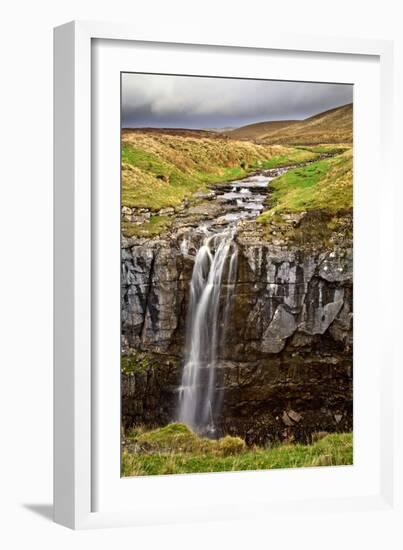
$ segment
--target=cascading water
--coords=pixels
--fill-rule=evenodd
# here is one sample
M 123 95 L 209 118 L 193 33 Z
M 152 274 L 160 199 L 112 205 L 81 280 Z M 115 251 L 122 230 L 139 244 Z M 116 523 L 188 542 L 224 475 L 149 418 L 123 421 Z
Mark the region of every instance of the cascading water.
M 268 182 L 275 176 L 269 172 L 254 175 L 215 190 L 215 199 L 222 207 L 222 214 L 214 220 L 201 225 L 195 230 L 197 234 L 204 233 L 203 241 L 195 256 L 190 253 L 195 236 L 182 239 L 180 246 L 181 253 L 187 258 L 194 257 L 194 264 L 190 288 L 190 295 L 187 322 L 185 357 L 181 385 L 179 389 L 178 420 L 185 423 L 198 433 L 212 437 L 218 435 L 216 427 L 219 418 L 222 398 L 222 385 L 218 375 L 220 373 L 219 362 L 224 350 L 226 330 L 230 320 L 234 289 L 237 277 L 237 268 L 238 248 L 234 238 L 238 223 L 242 220 L 254 218 L 261 212 L 267 193 Z
M 237 248 L 234 238 L 235 227 L 229 227 L 222 232 L 207 235 L 196 255 L 190 287 L 190 300 L 188 312 L 185 359 L 181 386 L 179 390 L 179 420 L 200 433 L 207 435 L 215 435 L 215 419 L 219 411 L 220 399 L 216 397 L 216 369 L 220 344 L 223 340 L 228 319 L 231 300 L 231 290 L 236 281 L 237 261 Z M 223 307 L 220 302 L 221 292 L 225 283 L 227 289 Z

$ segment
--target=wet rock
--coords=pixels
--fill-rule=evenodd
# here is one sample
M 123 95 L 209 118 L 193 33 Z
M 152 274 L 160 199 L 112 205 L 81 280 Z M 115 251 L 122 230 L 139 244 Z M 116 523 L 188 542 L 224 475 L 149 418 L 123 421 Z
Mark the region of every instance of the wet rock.
M 311 285 L 308 291 L 308 298 L 302 309 L 302 313 L 304 320 L 300 325 L 300 330 L 304 331 L 310 334 L 324 334 L 331 324 L 336 318 L 343 306 L 344 302 L 344 288 L 329 289 L 325 287 L 321 281 L 318 282 L 318 289 L 315 284 Z M 324 287 L 327 294 L 327 296 L 324 296 Z
M 287 411 L 288 417 L 291 418 L 292 421 L 297 423 L 301 421 L 302 417 L 302 415 L 292 410 L 288 410 L 290 411 Z
M 286 339 L 294 333 L 297 325 L 294 316 L 286 310 L 284 306 L 280 304 L 275 312 L 273 318 L 268 327 L 263 333 L 261 342 L 259 348 L 265 353 L 278 353 L 285 347 Z
M 292 410 L 287 410 L 289 411 L 284 411 L 281 418 L 283 422 L 286 426 L 291 427 L 295 425 L 295 423 L 297 423 L 301 421 L 302 417 L 302 415 Z
M 216 196 L 215 195 L 214 191 L 208 191 L 206 192 L 197 192 L 193 194 L 193 197 L 197 199 L 201 199 L 206 200 L 212 199 Z
M 149 212 L 145 212 L 147 213 L 140 213 L 135 215 L 131 215 L 129 219 L 130 219 L 130 222 L 136 225 L 140 225 L 144 223 L 150 219 L 151 215 Z
M 203 217 L 203 219 L 212 219 L 217 216 L 222 212 L 221 207 L 217 204 L 213 204 L 210 203 L 206 204 L 202 204 L 192 207 L 188 209 L 187 214 L 191 216 L 194 215 L 198 215 Z
M 304 217 L 306 214 L 306 212 L 301 212 L 297 213 L 289 213 L 281 214 L 281 217 L 283 221 L 293 226 L 294 227 L 298 227 L 301 221 Z
M 290 427 L 293 426 L 293 422 L 290 418 L 286 411 L 284 411 L 282 415 L 282 420 L 285 425 Z
M 175 213 L 175 209 L 172 207 L 167 207 L 159 210 L 158 215 L 170 216 L 174 214 Z

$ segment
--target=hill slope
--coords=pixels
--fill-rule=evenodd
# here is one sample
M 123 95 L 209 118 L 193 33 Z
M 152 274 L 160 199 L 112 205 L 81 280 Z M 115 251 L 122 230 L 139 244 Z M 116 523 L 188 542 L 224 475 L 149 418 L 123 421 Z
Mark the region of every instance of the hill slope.
M 275 143 L 282 144 L 287 143 L 298 144 L 339 143 L 351 143 L 353 134 L 353 105 L 349 104 L 316 115 L 293 125 L 268 134 L 262 137 L 262 141 L 269 143 Z
M 262 122 L 251 124 L 225 132 L 228 136 L 234 139 L 241 139 L 258 140 L 270 133 L 281 129 L 299 122 L 300 121 L 294 120 L 284 120 L 278 121 Z
M 343 153 L 327 159 L 323 159 L 289 171 L 271 182 L 272 191 L 269 201 L 270 209 L 261 215 L 261 219 L 268 218 L 277 212 L 300 212 L 317 209 L 335 212 L 353 207 L 352 164 L 352 150 L 350 149 Z
M 318 114 L 300 121 L 279 121 L 265 122 L 249 125 L 230 132 L 227 135 L 236 139 L 252 139 L 263 143 L 274 144 L 311 145 L 327 143 L 352 143 L 353 129 L 353 104 L 348 104 Z
M 129 207 L 148 208 L 155 211 L 161 208 L 178 206 L 184 198 L 199 190 L 205 189 L 207 184 L 239 178 L 256 169 L 281 166 L 314 160 L 319 153 L 277 145 L 265 145 L 216 137 L 195 137 L 191 135 L 168 134 L 164 131 L 147 132 L 124 130 L 122 136 L 122 204 Z

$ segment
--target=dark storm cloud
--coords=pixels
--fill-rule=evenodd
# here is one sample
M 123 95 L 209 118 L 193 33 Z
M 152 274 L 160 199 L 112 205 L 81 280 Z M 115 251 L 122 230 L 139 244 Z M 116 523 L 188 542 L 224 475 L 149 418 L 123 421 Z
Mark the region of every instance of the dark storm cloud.
M 302 119 L 326 110 L 352 102 L 353 96 L 353 89 L 352 85 L 231 79 L 159 75 L 122 74 L 122 127 L 167 127 L 208 128 L 235 127 L 259 121 L 293 119 Z

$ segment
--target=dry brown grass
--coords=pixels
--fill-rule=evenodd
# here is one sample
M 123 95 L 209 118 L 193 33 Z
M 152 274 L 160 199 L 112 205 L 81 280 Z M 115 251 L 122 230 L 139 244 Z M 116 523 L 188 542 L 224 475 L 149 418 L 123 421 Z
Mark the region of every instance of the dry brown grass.
M 349 104 L 344 106 L 319 114 L 299 122 L 261 136 L 261 140 L 267 143 L 274 144 L 307 144 L 305 145 L 324 143 L 352 143 L 353 137 L 353 105 Z
M 281 120 L 283 121 L 278 121 L 260 122 L 248 125 L 226 132 L 226 135 L 233 139 L 242 139 L 258 140 L 262 138 L 262 136 L 266 136 L 270 133 L 275 132 L 283 128 L 284 128 L 300 122 L 296 120 Z
M 299 121 L 292 120 L 263 122 L 249 125 L 233 130 L 226 134 L 233 139 L 246 139 L 255 140 L 260 143 L 275 144 L 302 145 L 331 144 L 352 144 L 353 107 L 352 104 L 333 109 Z
M 263 161 L 273 156 L 281 156 L 287 154 L 288 148 L 282 145 L 258 145 L 251 142 L 240 142 L 224 139 L 170 135 L 162 133 L 145 133 L 133 132 L 122 135 L 122 143 L 144 151 L 160 158 L 184 172 L 192 173 L 201 171 L 214 173 L 223 168 L 239 166 L 242 161 L 247 164 L 254 163 L 259 160 Z
M 158 210 L 163 207 L 179 205 L 183 199 L 203 188 L 209 183 L 229 180 L 242 177 L 255 168 L 264 167 L 270 160 L 283 164 L 289 158 L 291 163 L 295 161 L 299 162 L 315 158 L 316 153 L 290 148 L 283 145 L 260 145 L 249 142 L 236 141 L 223 138 L 195 137 L 191 135 L 173 135 L 161 132 L 143 132 L 126 130 L 122 134 L 122 203 L 127 206 L 142 207 Z

